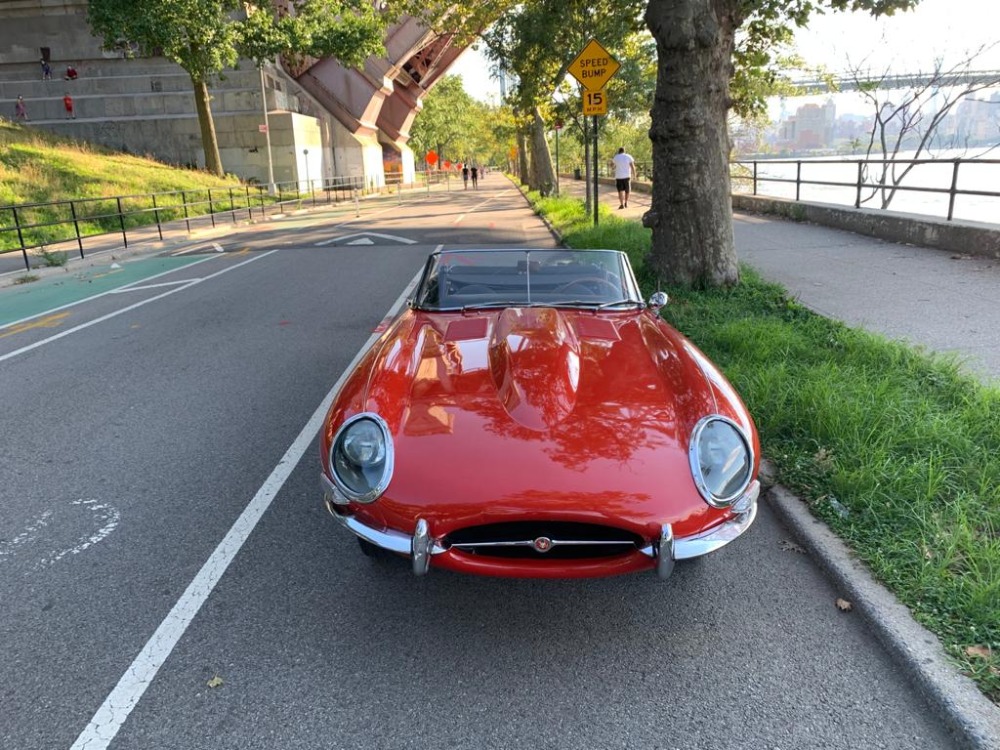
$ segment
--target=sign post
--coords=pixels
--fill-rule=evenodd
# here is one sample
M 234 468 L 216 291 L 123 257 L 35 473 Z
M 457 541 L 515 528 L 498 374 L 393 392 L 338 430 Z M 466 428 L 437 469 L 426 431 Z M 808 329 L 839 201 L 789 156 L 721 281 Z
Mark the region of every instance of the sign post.
M 592 116 L 594 141 L 593 165 L 594 173 L 594 225 L 598 226 L 599 216 L 598 211 L 599 203 L 598 148 L 598 117 L 607 115 L 608 110 L 607 93 L 602 89 L 621 66 L 596 39 L 591 39 L 584 48 L 570 64 L 567 70 L 583 87 L 582 98 L 585 137 L 586 135 L 586 116 Z

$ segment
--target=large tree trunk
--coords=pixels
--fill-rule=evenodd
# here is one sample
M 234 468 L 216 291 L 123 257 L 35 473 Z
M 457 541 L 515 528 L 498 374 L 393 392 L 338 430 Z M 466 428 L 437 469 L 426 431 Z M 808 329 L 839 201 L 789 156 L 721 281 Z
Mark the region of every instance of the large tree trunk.
M 528 157 L 526 145 L 525 133 L 523 127 L 518 126 L 516 133 L 519 163 L 518 165 L 519 171 L 519 177 L 521 184 L 529 185 L 530 176 L 528 166 Z
M 555 183 L 555 178 L 551 154 L 545 136 L 545 124 L 537 105 L 534 109 L 531 133 L 532 139 L 531 144 L 532 148 L 531 173 L 533 183 L 532 188 L 540 191 L 543 196 L 547 196 L 552 193 Z
M 196 107 L 202 139 L 206 170 L 220 177 L 224 175 L 219 151 L 217 138 L 210 106 L 210 97 L 207 84 L 204 80 L 197 80 L 192 75 Z
M 739 282 L 739 270 L 733 239 L 727 113 L 730 106 L 729 85 L 733 69 L 734 33 L 740 22 L 736 14 L 739 0 L 650 0 L 644 18 L 658 46 L 658 69 L 651 130 L 654 169 L 651 207 L 642 222 L 653 230 L 650 263 L 657 275 L 669 284 L 698 287 L 733 285 Z

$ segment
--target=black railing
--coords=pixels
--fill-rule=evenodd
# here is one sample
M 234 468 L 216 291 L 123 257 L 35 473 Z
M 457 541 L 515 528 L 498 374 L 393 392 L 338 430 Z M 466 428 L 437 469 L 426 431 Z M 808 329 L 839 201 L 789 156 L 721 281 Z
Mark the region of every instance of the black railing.
M 74 241 L 81 258 L 85 257 L 84 240 L 113 233 L 121 235 L 124 246 L 128 247 L 129 233 L 154 228 L 162 241 L 164 227 L 182 222 L 189 233 L 195 219 L 209 220 L 214 228 L 219 221 L 237 222 L 243 219 L 262 218 L 284 210 L 289 205 L 316 205 L 337 203 L 384 191 L 401 196 L 405 189 L 419 190 L 448 180 L 447 176 L 437 172 L 417 174 L 414 182 L 404 184 L 398 176 L 388 185 L 367 185 L 363 177 L 351 176 L 277 183 L 273 194 L 263 185 L 249 185 L 98 198 L 89 198 L 0 206 L 0 254 L 21 251 L 26 269 L 30 270 L 29 250 Z
M 851 190 L 855 209 L 873 200 L 879 208 L 888 208 L 897 193 L 923 193 L 947 196 L 946 220 L 954 220 L 956 200 L 959 196 L 1000 198 L 1000 191 L 959 187 L 960 170 L 965 165 L 967 172 L 973 167 L 995 166 L 1000 164 L 999 159 L 915 159 L 791 160 L 770 160 L 736 161 L 731 163 L 731 175 L 735 193 L 739 184 L 749 185 L 753 195 L 761 195 L 760 186 L 770 183 L 794 185 L 796 201 L 800 201 L 803 185 Z M 932 165 L 940 172 L 934 179 L 947 187 L 915 183 L 913 167 Z M 810 171 L 839 172 L 842 178 L 836 179 L 807 179 L 802 176 L 804 167 Z M 997 184 L 990 174 L 989 179 L 981 178 L 984 183 Z M 909 185 L 903 181 L 911 177 Z M 850 179 L 843 178 L 849 171 Z M 794 165 L 794 177 L 790 172 Z

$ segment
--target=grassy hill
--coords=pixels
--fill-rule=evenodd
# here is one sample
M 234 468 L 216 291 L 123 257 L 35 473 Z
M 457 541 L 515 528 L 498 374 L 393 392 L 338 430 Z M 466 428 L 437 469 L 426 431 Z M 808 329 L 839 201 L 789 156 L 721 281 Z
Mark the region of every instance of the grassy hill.
M 55 136 L 48 133 L 8 122 L 0 122 L 0 206 L 93 197 L 102 197 L 239 185 L 235 177 L 220 179 L 204 172 L 169 166 L 151 159 L 131 155 Z
M 232 187 L 240 184 L 236 177 L 218 178 L 205 172 L 169 166 L 151 159 L 127 154 L 55 136 L 46 132 L 0 120 L 0 252 L 20 247 L 12 214 L 6 207 L 11 205 L 182 191 L 205 191 L 210 188 Z M 83 204 L 80 209 L 84 234 L 92 234 L 117 229 L 117 217 L 112 221 L 96 217 L 116 211 L 115 201 Z M 21 226 L 42 224 L 69 219 L 69 208 L 41 207 L 17 211 Z M 72 224 L 31 229 L 24 231 L 28 245 L 52 242 L 74 236 Z M 129 217 L 127 224 L 148 223 L 152 215 Z

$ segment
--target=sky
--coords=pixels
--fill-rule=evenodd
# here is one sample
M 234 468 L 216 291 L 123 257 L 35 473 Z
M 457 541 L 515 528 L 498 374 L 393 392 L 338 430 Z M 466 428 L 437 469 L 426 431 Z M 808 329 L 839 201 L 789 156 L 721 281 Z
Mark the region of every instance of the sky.
M 979 46 L 992 44 L 1000 38 L 1000 0 L 922 0 L 915 10 L 876 20 L 863 13 L 829 13 L 812 17 L 809 28 L 797 31 L 795 40 L 797 51 L 810 65 L 822 65 L 833 71 L 844 71 L 849 63 L 861 65 L 881 74 L 888 67 L 897 72 L 917 72 L 932 69 L 937 58 L 954 64 Z M 481 101 L 499 100 L 499 83 L 488 76 L 489 64 L 479 52 L 468 49 L 450 71 L 461 75 L 467 92 Z M 1000 70 L 1000 44 L 979 58 L 973 67 L 977 69 Z M 853 111 L 866 112 L 857 97 L 845 94 L 837 97 L 838 114 Z M 822 102 L 826 97 L 801 97 L 787 102 L 791 109 L 810 101 Z M 775 103 L 771 114 L 777 117 L 781 104 Z

